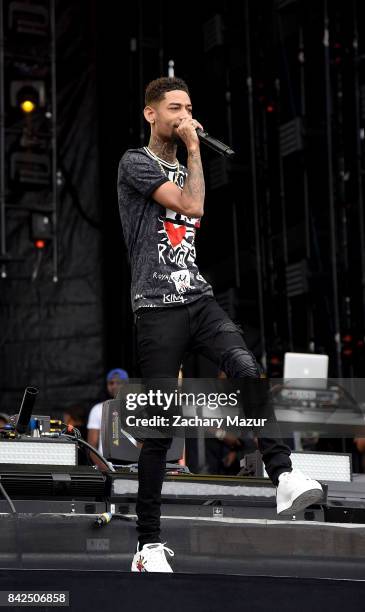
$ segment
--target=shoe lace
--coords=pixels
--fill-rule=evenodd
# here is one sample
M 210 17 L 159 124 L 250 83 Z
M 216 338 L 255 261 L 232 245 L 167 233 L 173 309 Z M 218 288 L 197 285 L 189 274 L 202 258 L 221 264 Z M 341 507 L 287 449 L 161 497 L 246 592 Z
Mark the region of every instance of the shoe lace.
M 168 565 L 168 562 L 164 553 L 167 552 L 169 556 L 174 556 L 174 552 L 170 549 L 165 546 L 166 543 L 155 543 L 147 545 L 143 547 L 154 554 L 148 556 L 146 562 L 150 571 L 153 568 L 158 569 L 163 565 Z M 143 556 L 143 549 L 141 553 Z
M 164 551 L 167 552 L 172 558 L 174 555 L 174 551 L 165 546 L 166 542 L 164 543 L 159 543 L 148 545 L 146 546 L 151 550 L 153 550 L 157 552 L 157 551 L 163 553 Z
M 290 472 L 286 472 L 281 475 L 280 479 L 282 482 L 288 480 L 289 478 L 289 482 L 293 477 L 297 480 L 305 480 L 307 481 L 312 479 L 305 474 L 303 474 L 300 470 L 296 469 L 294 469 Z
M 147 549 L 148 551 L 153 553 L 152 556 L 148 555 L 145 561 L 147 564 L 150 572 L 153 567 L 158 570 L 161 566 L 161 564 L 165 565 L 166 563 L 168 566 L 168 562 L 164 553 L 167 552 L 170 556 L 174 556 L 174 552 L 170 549 L 165 546 L 166 543 L 154 543 L 145 545 L 140 553 L 143 557 L 143 550 Z

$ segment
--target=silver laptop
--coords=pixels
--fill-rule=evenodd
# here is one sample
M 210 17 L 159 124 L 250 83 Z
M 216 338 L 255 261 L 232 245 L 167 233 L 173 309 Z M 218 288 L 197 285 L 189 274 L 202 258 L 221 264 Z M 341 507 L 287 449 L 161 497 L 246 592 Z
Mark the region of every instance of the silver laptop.
M 284 380 L 285 386 L 295 388 L 327 389 L 328 367 L 329 355 L 323 355 L 308 353 L 285 353 L 284 360 Z

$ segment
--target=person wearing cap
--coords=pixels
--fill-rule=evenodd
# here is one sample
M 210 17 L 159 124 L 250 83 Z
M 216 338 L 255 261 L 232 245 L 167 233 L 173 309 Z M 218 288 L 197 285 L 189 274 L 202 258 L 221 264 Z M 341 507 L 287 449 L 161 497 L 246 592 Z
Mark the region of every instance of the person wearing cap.
M 102 446 L 100 433 L 101 427 L 103 402 L 96 403 L 90 411 L 87 424 L 88 434 L 87 441 L 102 454 Z M 109 371 L 106 377 L 106 383 L 108 394 L 111 398 L 115 398 L 117 395 L 120 388 L 128 382 L 128 373 L 123 369 L 117 368 Z M 103 467 L 95 455 L 91 455 L 93 462 L 101 467 Z

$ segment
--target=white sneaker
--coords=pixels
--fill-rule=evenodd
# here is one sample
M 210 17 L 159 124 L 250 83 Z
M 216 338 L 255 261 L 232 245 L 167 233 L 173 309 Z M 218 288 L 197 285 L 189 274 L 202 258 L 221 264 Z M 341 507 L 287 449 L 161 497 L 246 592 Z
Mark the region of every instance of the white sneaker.
M 137 543 L 137 551 L 134 556 L 131 567 L 131 572 L 157 572 L 174 573 L 166 558 L 165 551 L 171 556 L 174 556 L 174 552 L 165 546 L 166 543 L 150 543 L 143 546 L 143 547 L 139 552 L 139 546 Z
M 279 477 L 279 484 L 277 488 L 277 514 L 284 515 L 294 514 L 304 509 L 310 505 L 318 502 L 323 499 L 323 490 L 320 483 L 306 476 L 298 470 L 293 469 L 293 471 L 282 473 Z

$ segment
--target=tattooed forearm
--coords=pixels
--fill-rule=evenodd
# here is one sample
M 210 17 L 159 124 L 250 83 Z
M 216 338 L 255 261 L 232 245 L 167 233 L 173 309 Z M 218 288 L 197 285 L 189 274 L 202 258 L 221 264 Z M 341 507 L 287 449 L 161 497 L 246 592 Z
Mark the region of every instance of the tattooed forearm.
M 189 151 L 187 164 L 188 170 L 188 175 L 181 195 L 188 205 L 193 206 L 195 212 L 195 216 L 202 216 L 204 211 L 205 185 L 200 153 L 199 147 L 198 149 Z

